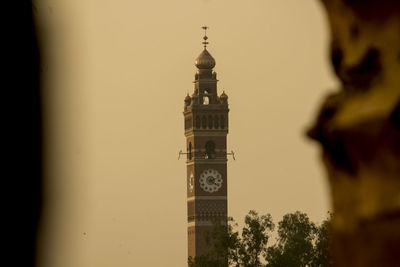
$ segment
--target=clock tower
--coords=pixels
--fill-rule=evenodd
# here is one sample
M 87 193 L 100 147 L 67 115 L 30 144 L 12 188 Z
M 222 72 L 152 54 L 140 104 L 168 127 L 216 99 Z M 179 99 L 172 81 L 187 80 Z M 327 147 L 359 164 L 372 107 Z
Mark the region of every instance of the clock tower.
M 217 85 L 217 76 L 213 69 L 216 63 L 214 59 L 207 50 L 208 38 L 205 33 L 203 44 L 204 49 L 194 62 L 198 70 L 195 75 L 194 84 L 194 91 L 191 96 L 187 95 L 184 101 L 184 124 L 186 140 L 187 170 L 187 203 L 188 237 L 188 256 L 193 258 L 207 252 L 207 245 L 205 241 L 205 233 L 212 229 L 213 220 L 220 220 L 225 224 L 227 220 L 227 153 L 228 115 L 228 97 L 224 92 L 218 96 Z M 207 26 L 202 28 L 206 30 Z

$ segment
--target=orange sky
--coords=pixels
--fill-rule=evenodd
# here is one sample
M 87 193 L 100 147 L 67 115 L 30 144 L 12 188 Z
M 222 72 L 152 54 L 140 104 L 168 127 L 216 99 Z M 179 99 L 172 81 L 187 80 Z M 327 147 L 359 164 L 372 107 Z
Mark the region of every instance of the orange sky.
M 62 0 L 58 1 L 42 0 L 35 3 L 39 29 L 43 37 L 44 58 L 43 67 L 47 131 L 45 207 L 39 253 L 41 267 L 68 267 L 151 266 L 186 267 L 186 175 L 185 160 L 177 160 L 179 150 L 185 149 L 183 122 L 183 99 L 187 92 L 192 92 L 195 71 L 194 60 L 202 50 L 202 25 L 209 26 L 209 50 L 217 62 L 215 69 L 219 79 L 219 92 L 225 91 L 229 95 L 230 111 L 230 132 L 228 136 L 228 149 L 235 151 L 237 160 L 228 162 L 228 196 L 229 214 L 240 222 L 251 208 L 263 213 L 271 213 L 276 223 L 287 213 L 299 210 L 305 212 L 317 223 L 325 218 L 329 205 L 323 168 L 319 165 L 319 148 L 304 138 L 304 130 L 312 122 L 322 98 L 337 85 L 328 62 L 328 31 L 322 8 L 316 0 L 301 1 L 295 0 L 168 0 L 113 0 Z

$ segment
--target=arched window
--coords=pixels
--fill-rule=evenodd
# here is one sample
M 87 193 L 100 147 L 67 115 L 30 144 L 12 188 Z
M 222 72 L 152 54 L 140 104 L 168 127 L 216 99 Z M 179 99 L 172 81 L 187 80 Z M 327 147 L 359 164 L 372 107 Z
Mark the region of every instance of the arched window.
M 196 128 L 200 128 L 201 126 L 201 120 L 199 115 L 196 116 L 195 124 Z
M 221 120 L 220 121 L 221 125 L 220 126 L 222 129 L 225 128 L 225 118 L 222 114 L 221 116 Z
M 213 126 L 213 117 L 214 116 L 210 115 L 208 117 L 208 128 L 210 128 L 210 130 Z
M 202 126 L 202 128 L 206 128 L 207 126 L 207 119 L 205 115 L 203 115 L 201 120 Z
M 218 115 L 215 115 L 214 118 L 214 128 L 217 129 L 219 128 L 219 119 Z
M 215 159 L 216 157 L 215 147 L 215 143 L 212 141 L 207 141 L 205 145 L 206 152 L 205 157 L 208 159 Z

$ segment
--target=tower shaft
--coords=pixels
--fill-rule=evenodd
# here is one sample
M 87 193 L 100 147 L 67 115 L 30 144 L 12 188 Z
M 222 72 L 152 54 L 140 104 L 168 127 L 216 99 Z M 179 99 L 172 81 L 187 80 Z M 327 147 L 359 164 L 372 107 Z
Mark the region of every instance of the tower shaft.
M 193 95 L 186 95 L 184 109 L 185 131 L 187 151 L 187 209 L 188 231 L 188 256 L 193 258 L 211 251 L 205 239 L 206 232 L 213 229 L 213 221 L 218 220 L 227 223 L 227 150 L 228 116 L 229 109 L 227 96 L 224 92 L 218 97 L 216 72 L 212 72 L 216 62 L 205 47 L 197 59 L 195 64 L 198 70 L 195 76 Z

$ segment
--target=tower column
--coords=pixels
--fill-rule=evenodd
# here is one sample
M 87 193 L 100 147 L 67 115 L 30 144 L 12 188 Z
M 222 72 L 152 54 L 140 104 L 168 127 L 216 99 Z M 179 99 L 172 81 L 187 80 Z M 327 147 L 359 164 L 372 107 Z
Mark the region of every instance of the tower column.
M 195 75 L 194 91 L 191 96 L 187 95 L 184 101 L 184 107 L 185 133 L 187 145 L 187 203 L 188 237 L 188 256 L 193 258 L 209 252 L 209 248 L 206 243 L 205 238 L 206 233 L 212 229 L 214 220 L 219 220 L 226 224 L 227 218 L 227 151 L 228 117 L 228 96 L 224 93 L 218 96 L 216 74 L 213 70 L 216 62 L 207 49 L 208 38 L 205 34 L 203 38 L 204 49 L 196 59 L 195 64 L 198 70 Z M 207 26 L 202 28 L 206 30 Z

